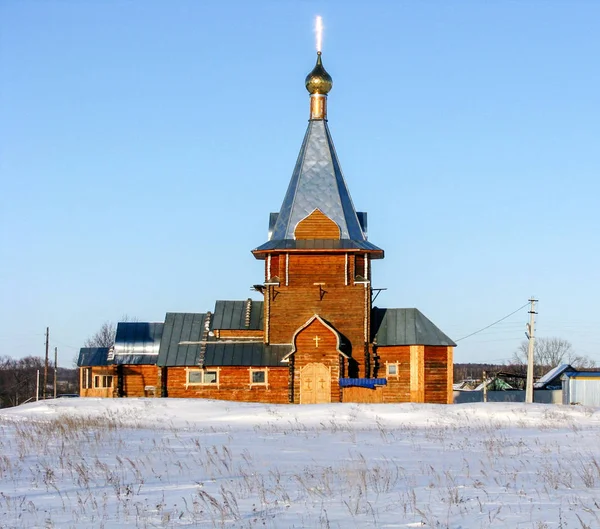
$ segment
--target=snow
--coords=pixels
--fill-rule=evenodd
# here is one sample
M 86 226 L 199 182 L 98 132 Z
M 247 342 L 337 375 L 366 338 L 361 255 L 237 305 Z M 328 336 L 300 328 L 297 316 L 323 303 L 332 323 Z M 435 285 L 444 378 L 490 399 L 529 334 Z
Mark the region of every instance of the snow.
M 486 528 L 600 528 L 600 408 L 512 403 L 484 403 L 459 405 L 377 404 L 342 404 L 299 406 L 250 404 L 198 399 L 107 399 L 81 398 L 49 400 L 0 411 L 0 528 L 241 527 L 348 527 L 481 529 Z

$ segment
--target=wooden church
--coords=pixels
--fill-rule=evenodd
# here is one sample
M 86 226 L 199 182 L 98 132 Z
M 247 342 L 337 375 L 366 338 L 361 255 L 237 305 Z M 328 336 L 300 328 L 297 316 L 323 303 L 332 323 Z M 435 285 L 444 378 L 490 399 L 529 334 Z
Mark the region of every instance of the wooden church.
M 310 120 L 293 173 L 279 212 L 270 214 L 268 240 L 251 252 L 264 263 L 264 282 L 253 287 L 264 296 L 261 301 L 217 301 L 212 313 L 167 313 L 164 323 L 119 322 L 115 346 L 109 350 L 80 350 L 81 396 L 145 397 L 191 397 L 263 402 L 308 404 L 338 402 L 409 402 L 452 403 L 453 342 L 416 308 L 390 309 L 372 307 L 374 291 L 371 285 L 371 261 L 384 258 L 384 251 L 367 240 L 367 213 L 356 212 L 341 170 L 327 122 L 327 98 L 333 84 L 318 51 L 316 64 L 305 80 L 310 97 Z

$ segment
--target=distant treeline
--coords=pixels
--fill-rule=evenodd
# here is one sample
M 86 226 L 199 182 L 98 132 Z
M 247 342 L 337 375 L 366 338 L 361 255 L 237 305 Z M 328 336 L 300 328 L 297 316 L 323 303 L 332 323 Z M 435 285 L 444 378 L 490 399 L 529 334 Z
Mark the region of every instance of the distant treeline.
M 489 378 L 499 372 L 506 373 L 512 373 L 516 375 L 526 376 L 526 366 L 519 364 L 496 364 L 474 363 L 454 363 L 454 382 L 456 383 L 465 380 L 482 380 L 484 370 Z
M 44 358 L 32 356 L 19 359 L 14 359 L 3 355 L 0 359 L 0 408 L 16 406 L 26 401 L 36 399 L 37 375 L 39 369 L 40 376 L 39 398 L 44 398 L 43 378 L 44 374 Z M 78 393 L 79 389 L 78 376 L 78 370 L 59 367 L 57 371 L 57 394 Z M 54 394 L 54 364 L 49 361 L 47 384 L 45 395 L 51 399 Z

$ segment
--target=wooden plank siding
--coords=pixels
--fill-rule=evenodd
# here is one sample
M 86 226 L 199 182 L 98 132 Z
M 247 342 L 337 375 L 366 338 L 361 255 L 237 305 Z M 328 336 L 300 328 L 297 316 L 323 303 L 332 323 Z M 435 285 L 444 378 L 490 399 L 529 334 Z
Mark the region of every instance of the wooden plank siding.
M 318 209 L 316 209 L 305 218 L 298 223 L 294 231 L 294 235 L 295 239 L 333 239 L 340 240 L 340 228 L 335 222 Z
M 342 388 L 342 402 L 365 403 L 383 403 L 384 401 L 385 386 L 378 386 L 373 389 L 361 387 L 348 387 Z
M 181 398 L 200 398 L 247 402 L 257 402 L 279 404 L 288 403 L 288 367 L 267 367 L 267 386 L 250 384 L 250 367 L 214 367 L 206 366 L 205 371 L 219 371 L 219 384 L 203 385 L 190 385 L 186 387 L 187 377 L 187 370 L 194 368 L 178 367 L 167 367 L 167 389 L 168 397 Z

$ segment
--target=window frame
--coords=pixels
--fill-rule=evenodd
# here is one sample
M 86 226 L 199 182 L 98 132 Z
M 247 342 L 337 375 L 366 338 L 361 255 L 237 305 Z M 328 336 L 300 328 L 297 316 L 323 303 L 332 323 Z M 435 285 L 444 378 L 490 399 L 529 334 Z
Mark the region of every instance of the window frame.
M 93 377 L 93 389 L 111 389 L 113 386 L 114 379 L 113 375 L 101 374 L 95 374 Z
M 190 387 L 220 387 L 220 368 L 186 368 L 186 380 L 185 385 L 186 389 Z M 200 382 L 190 382 L 190 375 L 199 373 L 201 378 Z M 206 382 L 205 378 L 207 374 L 212 374 L 213 372 L 215 375 L 215 380 L 212 382 Z
M 86 367 L 82 368 L 82 376 L 81 385 L 82 389 L 92 389 L 93 387 L 93 380 L 92 371 L 91 367 Z
M 250 387 L 268 387 L 268 368 L 249 368 L 249 383 Z M 254 382 L 254 373 L 264 373 L 264 382 Z
M 386 362 L 386 378 L 398 378 L 400 369 L 399 371 L 400 362 Z M 392 367 L 395 369 L 395 373 L 391 373 L 390 371 L 390 367 Z

